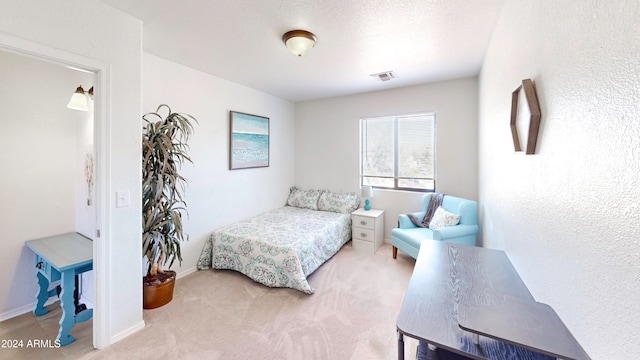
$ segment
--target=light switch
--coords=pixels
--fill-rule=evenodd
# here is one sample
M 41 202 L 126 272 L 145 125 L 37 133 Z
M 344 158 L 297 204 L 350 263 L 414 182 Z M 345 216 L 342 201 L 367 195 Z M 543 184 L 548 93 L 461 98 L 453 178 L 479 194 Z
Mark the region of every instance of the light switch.
M 128 191 L 121 191 L 123 192 L 118 191 L 117 193 L 116 191 L 116 206 L 117 208 L 126 207 L 130 206 L 130 192 Z

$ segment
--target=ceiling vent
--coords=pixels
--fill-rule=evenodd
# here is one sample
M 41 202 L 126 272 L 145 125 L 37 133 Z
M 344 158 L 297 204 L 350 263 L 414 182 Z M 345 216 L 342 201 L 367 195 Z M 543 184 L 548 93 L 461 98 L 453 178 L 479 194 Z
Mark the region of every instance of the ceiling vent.
M 394 72 L 392 71 L 389 71 L 385 72 L 369 75 L 381 81 L 388 81 L 396 78 L 396 76 Z

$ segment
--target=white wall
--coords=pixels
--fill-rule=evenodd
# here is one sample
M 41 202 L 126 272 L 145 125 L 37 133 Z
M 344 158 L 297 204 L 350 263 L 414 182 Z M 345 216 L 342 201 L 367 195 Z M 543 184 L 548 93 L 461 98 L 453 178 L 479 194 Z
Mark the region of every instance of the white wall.
M 139 271 L 141 265 L 140 242 L 141 205 L 140 186 L 140 158 L 131 154 L 140 154 L 141 54 L 142 22 L 96 0 L 47 1 L 26 0 L 22 1 L 2 1 L 0 16 L 0 35 L 16 37 L 41 46 L 37 49 L 52 54 L 63 53 L 72 54 L 93 60 L 104 65 L 108 73 L 104 96 L 107 118 L 102 120 L 109 123 L 109 132 L 102 156 L 110 161 L 105 166 L 107 176 L 105 186 L 108 201 L 102 208 L 109 218 L 108 228 L 102 228 L 103 238 L 99 241 L 107 245 L 106 263 L 93 264 L 107 268 L 102 277 L 97 279 L 108 291 L 103 308 L 109 309 L 105 325 L 102 329 L 111 343 L 143 326 L 142 315 L 142 299 L 140 279 L 129 275 Z M 131 195 L 131 207 L 115 208 L 115 191 L 128 190 Z M 94 311 L 94 324 L 96 324 L 96 315 Z
M 194 134 L 189 143 L 193 164 L 184 164 L 182 174 L 187 178 L 189 185 L 185 192 L 189 215 L 184 227 L 191 240 L 182 244 L 183 264 L 179 267 L 177 261 L 172 268 L 181 276 L 194 271 L 199 254 L 209 234 L 217 228 L 265 211 L 284 206 L 290 188 L 294 183 L 294 104 L 273 96 L 190 68 L 144 52 L 143 61 L 143 112 L 155 112 L 159 104 L 168 104 L 174 112 L 188 113 L 198 120 Z M 270 167 L 236 170 L 228 170 L 229 149 L 229 110 L 270 117 Z
M 479 142 L 480 158 L 480 204 L 485 246 L 504 249 L 536 299 L 551 305 L 593 359 L 640 359 L 640 348 L 637 344 L 640 296 L 640 157 L 640 76 L 637 20 L 640 16 L 638 1 L 603 2 L 594 0 L 541 1 L 508 0 L 496 29 L 481 73 Z M 526 78 L 532 78 L 536 86 L 542 110 L 542 122 L 535 155 L 514 154 L 509 125 L 511 92 Z
M 305 188 L 325 188 L 338 192 L 355 192 L 359 194 L 359 118 L 407 114 L 436 111 L 436 191 L 471 199 L 477 200 L 477 128 L 478 106 L 478 79 L 475 77 L 341 97 L 296 103 L 296 185 Z M 397 227 L 397 214 L 420 210 L 421 193 L 377 190 L 371 202 L 371 207 L 385 210 L 385 239 L 389 240 L 391 228 Z
M 86 94 L 89 110 L 85 112 L 66 109 L 79 114 L 82 119 L 77 125 L 76 134 L 76 160 L 74 168 L 75 186 L 75 231 L 95 241 L 97 225 L 96 190 L 96 159 L 94 145 L 94 101 Z M 94 299 L 94 271 L 90 270 L 81 274 L 80 290 L 81 294 L 80 303 L 84 304 L 89 308 L 95 308 Z M 77 71 L 73 71 L 75 77 L 82 79 L 77 83 L 86 91 L 96 84 L 94 75 Z M 90 175 L 92 184 L 90 189 L 87 180 Z
M 96 230 L 96 190 L 95 186 L 96 178 L 94 142 L 94 125 L 93 100 L 88 100 L 89 110 L 86 112 L 67 109 L 78 114 L 83 119 L 78 122 L 76 133 L 76 165 L 74 168 L 75 190 L 75 227 L 76 231 L 93 240 Z M 88 91 L 91 86 L 95 84 L 94 74 L 90 74 L 74 71 L 76 77 L 83 77 L 85 80 L 78 84 L 82 84 L 84 90 Z M 93 184 L 90 190 L 87 180 L 87 166 L 90 166 L 89 160 L 93 164 L 92 179 Z
M 79 83 L 89 84 L 93 75 L 73 71 L 59 65 L 0 50 L 0 105 L 4 112 L 0 122 L 5 133 L 0 160 L 3 169 L 0 173 L 0 226 L 3 230 L 0 245 L 0 262 L 4 266 L 6 276 L 0 277 L 0 293 L 4 294 L 0 299 L 0 320 L 12 317 L 33 310 L 37 288 L 33 253 L 24 247 L 24 241 L 77 230 L 75 194 L 77 190 L 76 176 L 81 167 L 77 154 L 78 131 L 91 121 L 87 112 L 79 112 L 65 108 L 68 100 Z

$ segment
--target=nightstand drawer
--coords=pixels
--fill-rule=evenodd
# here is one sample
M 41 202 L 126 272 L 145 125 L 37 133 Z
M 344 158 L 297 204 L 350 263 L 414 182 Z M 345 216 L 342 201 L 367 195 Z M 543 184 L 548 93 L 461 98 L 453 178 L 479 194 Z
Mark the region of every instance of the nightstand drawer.
M 374 230 L 375 228 L 375 218 L 360 216 L 354 215 L 353 218 L 353 227 L 356 228 L 364 228 Z
M 376 247 L 375 249 L 375 244 L 372 242 L 359 240 L 354 238 L 353 240 L 352 238 L 352 245 L 356 251 L 363 251 L 369 253 L 375 253 Z
M 352 237 L 353 239 L 357 239 L 369 242 L 374 242 L 375 240 L 375 232 L 376 231 L 363 228 L 354 227 L 352 230 Z

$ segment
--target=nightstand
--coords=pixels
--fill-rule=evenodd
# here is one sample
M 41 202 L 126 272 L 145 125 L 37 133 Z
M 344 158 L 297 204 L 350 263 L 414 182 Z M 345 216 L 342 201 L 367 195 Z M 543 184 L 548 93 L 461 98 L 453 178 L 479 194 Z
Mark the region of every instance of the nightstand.
M 380 246 L 382 245 L 384 237 L 384 211 L 382 210 L 372 209 L 367 211 L 361 208 L 352 213 L 352 244 L 355 250 L 375 253 Z

